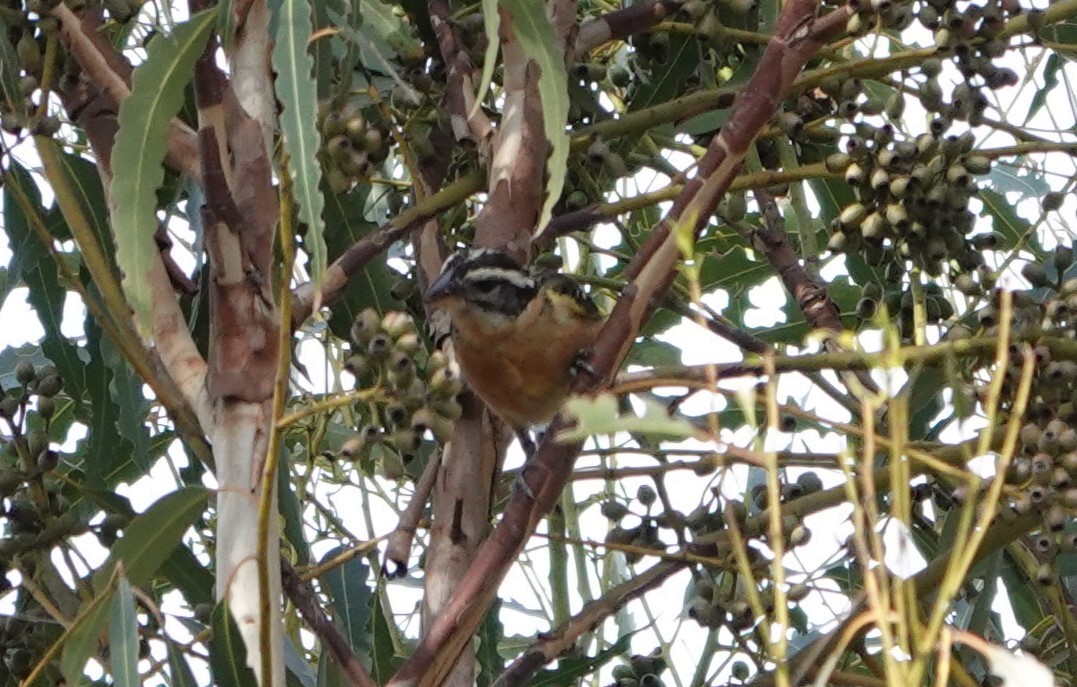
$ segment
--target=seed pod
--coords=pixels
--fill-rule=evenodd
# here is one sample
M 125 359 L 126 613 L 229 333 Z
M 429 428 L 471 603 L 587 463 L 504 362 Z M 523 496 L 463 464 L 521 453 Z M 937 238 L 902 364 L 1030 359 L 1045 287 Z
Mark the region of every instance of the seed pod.
M 382 330 L 395 339 L 406 333 L 415 332 L 415 325 L 410 315 L 406 313 L 398 311 L 389 311 L 381 320 L 380 325 Z
M 455 397 L 462 390 L 462 382 L 458 374 L 453 371 L 451 367 L 444 367 L 435 371 L 429 378 L 429 391 L 434 397 L 443 398 Z
M 884 238 L 886 227 L 886 222 L 884 217 L 877 211 L 868 215 L 861 224 L 861 233 L 865 239 L 876 240 L 880 240 Z
M 891 177 L 890 187 L 889 189 L 891 196 L 897 199 L 901 199 L 906 197 L 910 183 L 910 178 L 906 176 Z
M 45 377 L 40 380 L 37 385 L 36 390 L 39 395 L 46 398 L 50 398 L 61 392 L 63 385 L 63 379 L 58 375 L 53 374 Z
M 617 501 L 610 500 L 602 502 L 600 509 L 601 514 L 607 519 L 614 522 L 618 521 L 624 517 L 629 513 L 628 507 L 624 504 Z
M 1043 288 L 1049 285 L 1050 283 L 1046 270 L 1043 266 L 1037 263 L 1029 262 L 1022 267 L 1021 274 L 1029 283 L 1034 288 Z
M 835 153 L 828 156 L 825 160 L 825 166 L 828 171 L 834 173 L 844 171 L 849 165 L 852 160 L 851 155 L 844 153 Z
M 403 459 L 400 454 L 383 448 L 379 454 L 376 463 L 376 467 L 379 474 L 386 479 L 393 481 L 398 481 L 402 479 L 406 476 L 406 468 Z
M 956 186 L 963 187 L 968 185 L 970 181 L 970 176 L 967 169 L 962 164 L 954 164 L 948 168 L 946 177 L 948 182 Z
M 861 203 L 854 203 L 845 207 L 839 216 L 839 222 L 843 229 L 858 227 L 868 212 L 865 205 Z
M 849 164 L 845 171 L 845 180 L 851 185 L 856 186 L 861 184 L 864 179 L 864 169 L 856 162 Z
M 16 45 L 16 52 L 20 65 L 25 72 L 36 72 L 41 68 L 42 62 L 41 50 L 37 41 L 29 30 L 24 30 L 19 40 Z
M 1051 191 L 1044 195 L 1041 202 L 1041 206 L 1044 212 L 1051 212 L 1061 208 L 1064 198 L 1063 193 Z
M 1058 245 L 1055 249 L 1052 258 L 1053 263 L 1057 270 L 1061 273 L 1068 269 L 1070 265 L 1074 262 L 1074 251 L 1073 246 Z
M 991 168 L 991 161 L 989 157 L 978 155 L 970 155 L 963 160 L 964 167 L 972 174 L 978 175 L 987 174 Z
M 389 335 L 383 332 L 377 334 L 371 339 L 367 345 L 367 354 L 369 359 L 376 362 L 384 360 L 392 349 L 393 342 Z
M 360 346 L 365 346 L 379 330 L 381 319 L 376 311 L 372 308 L 366 308 L 359 313 L 354 321 L 350 330 L 350 336 L 353 342 Z
M 654 488 L 649 485 L 644 484 L 638 488 L 636 498 L 642 505 L 648 508 L 652 506 L 657 499 L 657 494 L 654 489 Z
M 33 363 L 28 360 L 22 360 L 16 365 L 15 372 L 16 379 L 19 384 L 25 387 L 34 381 L 36 373 Z
M 798 136 L 803 132 L 804 126 L 804 120 L 795 112 L 788 111 L 781 113 L 778 117 L 778 126 L 788 137 L 793 138 Z
M 899 203 L 891 203 L 886 206 L 885 211 L 885 216 L 888 223 L 900 231 L 907 227 L 909 223 L 908 213 L 904 205 Z
M 439 415 L 447 420 L 455 422 L 462 414 L 462 406 L 454 399 L 442 399 L 431 402 L 430 407 Z

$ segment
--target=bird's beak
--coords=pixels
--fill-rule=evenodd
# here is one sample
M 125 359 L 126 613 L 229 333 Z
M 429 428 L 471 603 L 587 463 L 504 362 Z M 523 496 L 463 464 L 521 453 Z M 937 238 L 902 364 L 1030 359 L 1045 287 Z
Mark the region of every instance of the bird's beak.
M 429 286 L 424 295 L 424 301 L 428 303 L 435 303 L 449 297 L 459 293 L 459 284 L 455 277 L 454 270 L 447 270 L 439 275 L 435 281 Z

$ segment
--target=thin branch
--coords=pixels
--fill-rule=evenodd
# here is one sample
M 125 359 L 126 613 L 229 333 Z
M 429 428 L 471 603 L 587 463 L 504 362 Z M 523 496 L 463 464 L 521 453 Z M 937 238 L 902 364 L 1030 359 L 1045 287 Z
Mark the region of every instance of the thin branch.
M 776 25 L 774 36 L 761 58 L 757 70 L 734 107 L 729 121 L 699 164 L 698 176 L 686 185 L 667 218 L 655 228 L 625 273 L 632 282 L 622 294 L 596 342 L 589 362 L 596 374 L 579 376 L 575 391 L 592 392 L 612 377 L 638 332 L 672 282 L 679 251 L 671 230 L 684 222 L 693 233 L 706 226 L 722 194 L 728 188 L 749 146 L 774 112 L 781 98 L 788 93 L 804 64 L 829 37 L 844 29 L 850 9 L 839 9 L 817 18 L 818 5 L 806 0 L 792 0 L 786 4 Z M 445 668 L 460 654 L 495 596 L 497 587 L 542 516 L 556 504 L 582 445 L 562 444 L 553 439 L 571 424 L 559 415 L 525 470 L 523 482 L 529 487 L 514 493 L 497 528 L 481 550 L 452 597 L 411 656 L 390 680 L 389 685 L 438 684 Z
M 357 687 L 375 687 L 375 682 L 352 651 L 348 643 L 321 609 L 313 592 L 286 560 L 280 559 L 280 567 L 283 590 L 309 627 L 329 650 L 352 684 Z

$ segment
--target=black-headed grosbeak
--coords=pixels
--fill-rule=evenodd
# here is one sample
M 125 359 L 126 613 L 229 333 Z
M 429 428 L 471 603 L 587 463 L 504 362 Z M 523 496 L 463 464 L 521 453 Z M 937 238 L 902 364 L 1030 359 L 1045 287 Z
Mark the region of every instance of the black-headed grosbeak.
M 514 429 L 527 451 L 531 448 L 526 429 L 550 422 L 569 394 L 575 373 L 580 369 L 583 355 L 594 341 L 603 320 L 597 307 L 574 280 L 560 273 L 541 275 L 528 271 L 506 253 L 488 249 L 466 249 L 451 255 L 424 296 L 427 302 L 446 311 L 450 315 L 452 344 L 464 380 L 492 411 Z

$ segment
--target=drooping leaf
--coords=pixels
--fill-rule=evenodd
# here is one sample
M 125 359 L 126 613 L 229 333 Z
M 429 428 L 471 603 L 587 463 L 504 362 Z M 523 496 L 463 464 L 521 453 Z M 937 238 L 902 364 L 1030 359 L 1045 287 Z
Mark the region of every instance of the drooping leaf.
M 151 297 L 147 275 L 155 257 L 156 248 L 153 239 L 156 223 L 157 189 L 164 180 L 162 165 L 167 148 L 169 123 L 184 103 L 184 90 L 216 19 L 216 8 L 195 15 L 190 21 L 177 25 L 171 35 L 158 34 L 149 44 L 146 61 L 134 71 L 131 94 L 121 105 L 118 117 L 119 127 L 113 152 L 113 181 L 110 187 L 110 212 L 116 247 L 116 259 L 124 275 L 122 284 L 140 330 L 144 335 L 149 331 L 151 316 Z
M 372 595 L 368 582 L 370 568 L 361 558 L 353 557 L 341 564 L 330 569 L 321 578 L 330 591 L 334 621 L 357 655 L 369 655 L 371 648 L 368 633 L 371 610 Z M 344 552 L 343 546 L 333 549 L 323 557 L 322 561 L 330 560 Z
M 212 613 L 212 637 L 209 643 L 210 659 L 210 666 L 215 685 L 219 687 L 258 687 L 253 671 L 247 666 L 246 649 L 240 632 L 225 602 L 217 605 Z
M 60 664 L 61 671 L 69 685 L 81 684 L 84 668 L 90 657 L 97 653 L 102 634 L 108 627 L 115 586 L 106 584 L 103 589 L 99 589 L 96 597 L 81 609 L 72 626 L 59 641 L 63 642 Z
M 81 404 L 85 394 L 86 382 L 85 362 L 87 357 L 85 349 L 76 346 L 61 330 L 67 293 L 62 284 L 56 267 L 50 258 L 40 260 L 37 267 L 26 274 L 25 282 L 29 288 L 28 299 L 45 331 L 45 336 L 41 343 L 42 350 L 57 369 L 64 381 L 65 392 Z M 82 419 L 87 417 L 79 410 L 77 414 Z
M 130 584 L 141 585 L 148 581 L 168 558 L 179 543 L 182 536 L 204 510 L 209 493 L 205 488 L 187 487 L 160 498 L 125 528 L 124 535 L 112 548 L 109 558 L 94 576 L 94 588 L 99 588 L 109 578 L 116 563 L 122 561 Z
M 484 53 L 482 70 L 473 107 L 471 114 L 478 110 L 490 87 L 495 69 L 500 43 L 499 33 L 500 27 L 500 16 L 498 12 L 498 0 L 482 0 L 481 6 L 484 28 L 487 43 Z
M 376 683 L 381 684 L 386 682 L 403 660 L 399 653 L 392 619 L 385 613 L 385 600 L 381 597 L 386 593 L 384 584 L 379 586 L 377 596 L 372 605 L 371 624 L 369 628 L 372 645 L 370 671 Z
M 499 652 L 500 643 L 504 635 L 504 626 L 500 619 L 500 612 L 502 604 L 500 599 L 495 599 L 487 612 L 477 633 L 479 645 L 476 651 L 476 660 L 479 666 L 477 681 L 478 687 L 486 687 L 504 670 L 504 659 Z
M 558 435 L 560 441 L 580 441 L 591 435 L 613 434 L 619 432 L 629 432 L 664 438 L 697 438 L 700 433 L 692 424 L 681 418 L 671 416 L 661 404 L 649 399 L 643 399 L 644 409 L 642 415 L 618 413 L 618 402 L 612 395 L 602 394 L 593 398 L 575 397 L 566 402 L 564 411 L 577 419 L 577 426 Z
M 288 170 L 292 183 L 292 190 L 299 218 L 307 227 L 304 244 L 310 258 L 310 270 L 314 289 L 320 287 L 328 263 L 325 239 L 325 223 L 322 216 L 324 202 L 320 189 L 322 170 L 317 155 L 321 140 L 317 128 L 317 95 L 313 72 L 314 64 L 307 47 L 312 32 L 311 9 L 308 0 L 282 0 L 275 15 L 276 30 L 272 61 L 276 75 L 275 88 L 278 98 L 283 105 L 280 121 Z
M 110 388 L 114 373 L 105 365 L 101 352 L 105 340 L 100 328 L 90 316 L 86 318 L 87 348 L 90 353 L 90 360 L 86 367 L 86 389 L 90 411 L 92 416 L 88 436 L 84 443 L 85 469 L 86 479 L 89 485 L 96 488 L 110 488 L 123 479 L 133 478 L 148 469 L 148 464 L 139 465 L 133 461 L 148 459 L 144 438 L 142 451 L 136 454 L 134 445 L 119 429 L 120 407 Z M 132 431 L 146 433 L 140 419 Z M 135 393 L 141 395 L 141 383 Z
M 535 687 L 559 687 L 577 684 L 581 677 L 591 674 L 617 657 L 625 654 L 631 645 L 631 639 L 637 632 L 625 632 L 616 642 L 592 656 L 568 657 L 560 659 L 556 669 L 543 670 L 538 672 L 529 684 Z
M 214 599 L 213 594 L 214 579 L 212 574 L 197 558 L 188 547 L 181 544 L 175 548 L 159 569 L 161 574 L 178 589 L 182 592 L 190 604 L 212 603 Z
M 540 67 L 538 88 L 543 110 L 543 122 L 545 135 L 550 144 L 550 152 L 547 162 L 546 172 L 547 178 L 546 195 L 537 226 L 537 232 L 541 232 L 549 221 L 553 207 L 560 198 L 566 176 L 569 147 L 569 139 L 565 131 L 569 108 L 567 72 L 564 63 L 564 57 L 558 46 L 554 30 L 546 15 L 544 4 L 525 0 L 502 0 L 502 7 L 511 13 L 513 31 L 526 55 Z
M 280 466 L 277 471 L 278 479 L 279 508 L 283 521 L 283 534 L 296 553 L 296 559 L 299 565 L 307 565 L 310 561 L 310 552 L 303 533 L 302 509 L 291 482 L 288 466 L 288 450 L 281 441 L 281 459 Z
M 0 16 L 0 96 L 5 111 L 16 113 L 19 117 L 26 116 L 26 98 L 22 96 L 19 87 L 19 69 L 20 61 L 17 56 L 14 45 L 10 41 L 10 28 L 4 18 Z
M 41 260 L 49 259 L 48 247 L 34 231 L 23 207 L 16 198 L 16 191 L 34 208 L 41 208 L 42 202 L 38 188 L 30 174 L 16 160 L 10 160 L 4 173 L 3 206 L 4 232 L 13 254 L 8 264 L 10 281 L 15 284 L 24 281 L 26 272 L 38 265 Z
M 60 150 L 57 156 L 58 168 L 63 171 L 67 185 L 96 238 L 106 258 L 115 259 L 114 239 L 110 230 L 108 204 L 97 166 L 90 161 L 79 156 Z M 53 211 L 54 215 L 49 221 L 50 232 L 54 239 L 70 237 L 70 233 L 59 207 L 54 207 Z
M 170 687 L 197 687 L 198 683 L 195 677 L 177 644 L 170 639 L 166 639 L 166 643 L 168 652 Z
M 288 684 L 300 687 L 315 687 L 317 678 L 306 659 L 302 656 L 291 638 L 285 636 L 284 647 L 284 659 Z
M 115 687 L 138 687 L 141 683 L 138 671 L 139 648 L 138 625 L 131 586 L 125 577 L 121 576 L 112 599 L 109 629 L 109 660 Z
M 1046 103 L 1049 95 L 1059 84 L 1058 76 L 1062 69 L 1064 62 L 1057 53 L 1052 53 L 1047 56 L 1043 73 L 1044 85 L 1036 91 L 1030 103 L 1029 108 L 1024 120 L 1026 126 L 1031 120 L 1043 107 Z

